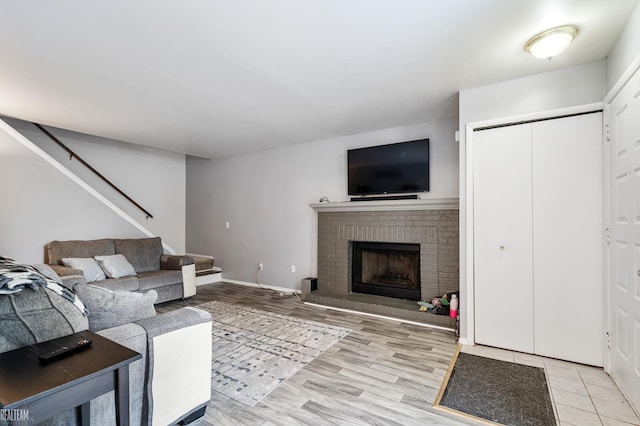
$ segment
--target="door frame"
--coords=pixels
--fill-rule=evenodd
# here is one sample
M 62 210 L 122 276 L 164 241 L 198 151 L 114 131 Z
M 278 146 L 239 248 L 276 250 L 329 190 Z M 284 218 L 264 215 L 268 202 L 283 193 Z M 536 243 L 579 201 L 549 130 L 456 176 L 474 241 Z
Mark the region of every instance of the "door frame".
M 604 222 L 607 230 L 611 230 L 614 224 L 611 213 L 611 199 L 612 195 L 609 189 L 611 182 L 609 178 L 612 159 L 610 155 L 611 146 L 611 141 L 609 136 L 610 122 L 610 107 L 611 103 L 631 79 L 640 69 L 640 55 L 633 60 L 629 66 L 609 91 L 604 98 L 603 117 L 603 137 L 606 142 L 604 153 L 604 162 L 603 167 L 605 191 L 605 201 Z M 604 356 L 604 369 L 607 373 L 611 373 L 611 367 L 610 340 L 609 334 L 612 327 L 610 313 L 612 308 L 611 303 L 611 292 L 612 288 L 611 273 L 612 266 L 611 259 L 612 246 L 609 236 L 605 235 L 605 245 L 604 250 L 605 262 L 604 266 L 605 278 L 604 306 L 605 316 L 605 330 L 606 334 Z
M 627 390 L 619 383 L 618 378 L 611 374 L 613 370 L 613 359 L 610 341 L 610 332 L 615 329 L 615 323 L 612 317 L 614 310 L 612 294 L 616 285 L 613 276 L 613 272 L 616 267 L 613 263 L 616 261 L 614 254 L 615 246 L 611 241 L 605 248 L 607 259 L 607 276 L 605 296 L 606 298 L 606 309 L 607 315 L 606 322 L 608 335 L 607 336 L 607 344 L 608 350 L 605 351 L 605 371 L 609 373 L 620 390 L 636 412 L 640 411 L 640 406 L 633 405 L 634 401 L 628 396 Z M 610 139 L 609 135 L 612 115 L 616 113 L 611 111 L 611 105 L 620 93 L 640 71 L 640 56 L 639 54 L 629 66 L 604 98 L 606 115 L 605 128 L 605 135 L 608 142 L 607 147 L 607 166 L 606 175 L 607 179 L 606 184 L 608 188 L 613 183 L 610 175 L 614 169 L 613 164 L 615 160 L 615 140 Z M 617 200 L 613 200 L 613 193 L 609 190 L 607 202 L 606 219 L 606 224 L 609 229 L 613 230 L 615 225 L 615 215 L 614 211 Z M 632 257 L 631 262 L 635 262 Z
M 611 216 L 611 202 L 610 181 L 609 177 L 611 168 L 610 156 L 611 142 L 609 135 L 610 113 L 610 103 L 604 102 L 603 109 L 603 140 L 604 142 L 603 151 L 603 223 L 605 228 L 603 237 L 604 245 L 603 250 L 604 262 L 603 266 L 604 280 L 603 299 L 604 307 L 603 311 L 604 317 L 604 329 L 603 368 L 605 372 L 610 373 L 610 337 L 611 324 L 610 320 L 611 304 L 610 290 L 611 286 L 610 280 L 611 264 L 611 231 L 612 227 Z
M 475 282 L 474 267 L 474 223 L 473 142 L 473 136 L 476 129 L 488 127 L 519 124 L 526 121 L 531 121 L 558 118 L 563 116 L 584 113 L 597 110 L 603 110 L 603 120 L 606 116 L 605 103 L 599 102 L 564 108 L 535 112 L 469 123 L 465 125 L 465 144 L 464 148 L 465 157 L 464 176 L 461 176 L 461 182 L 465 182 L 460 191 L 460 210 L 461 214 L 460 223 L 460 288 L 466 289 L 466 299 L 460 320 L 465 322 L 466 336 L 459 339 L 460 344 L 475 345 L 475 296 L 474 286 Z M 605 179 L 603 198 L 603 217 L 608 227 L 608 220 L 607 210 L 609 195 L 607 183 Z M 603 283 L 607 287 L 606 276 L 609 267 L 606 262 L 608 253 L 605 245 L 605 255 L 603 271 Z M 607 317 L 609 312 L 606 304 L 604 310 L 605 331 L 609 330 Z M 604 163 L 603 175 L 608 176 L 608 163 Z M 605 353 L 605 367 L 608 360 Z

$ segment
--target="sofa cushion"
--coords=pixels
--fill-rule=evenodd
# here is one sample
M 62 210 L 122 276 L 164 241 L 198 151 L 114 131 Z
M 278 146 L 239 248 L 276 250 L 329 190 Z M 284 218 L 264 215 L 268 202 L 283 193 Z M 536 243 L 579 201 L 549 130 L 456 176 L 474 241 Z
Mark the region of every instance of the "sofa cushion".
M 87 282 L 92 282 L 106 279 L 106 275 L 95 259 L 91 258 L 62 258 L 62 263 L 66 266 L 76 269 L 81 270 Z
M 116 254 L 114 244 L 112 239 L 100 239 L 96 240 L 87 240 L 51 241 L 47 246 L 47 264 L 62 264 L 61 258 L 86 258 L 93 257 L 97 255 L 107 255 Z
M 88 329 L 88 320 L 71 302 L 44 287 L 40 287 L 36 290 L 26 289 L 10 295 L 0 295 L 0 353 L 82 331 Z
M 139 282 L 137 276 L 130 276 L 114 279 L 107 279 L 99 281 L 93 282 L 92 284 L 102 287 L 106 288 L 113 291 L 139 291 Z
M 158 270 L 160 269 L 160 258 L 163 253 L 162 243 L 159 237 L 154 238 L 132 239 L 117 239 L 113 240 L 116 253 L 124 255 L 127 259 L 134 267 L 137 273 Z
M 107 277 L 98 263 L 94 258 L 90 257 L 62 257 L 62 263 L 70 268 L 82 270 L 81 271 L 88 283 L 95 281 L 103 280 Z
M 77 284 L 74 289 L 79 298 L 83 301 L 89 310 L 89 329 L 92 331 L 98 331 L 128 323 L 142 319 L 151 317 L 156 315 L 154 304 L 157 298 L 157 293 L 152 290 L 145 293 L 123 292 L 112 291 L 106 288 L 89 284 Z
M 120 254 L 113 255 L 97 256 L 94 257 L 108 278 L 119 278 L 127 276 L 135 276 L 136 274 L 134 267 L 130 264 L 124 255 Z
M 155 271 L 151 271 L 139 273 L 137 277 L 139 282 L 139 289 L 144 290 L 176 284 L 182 283 L 182 279 L 183 279 L 181 270 L 157 270 Z
M 182 298 L 184 293 L 182 285 L 167 285 L 169 286 L 157 287 L 153 289 L 158 293 L 158 299 L 156 300 L 156 304 L 163 303 L 169 301 L 177 300 Z

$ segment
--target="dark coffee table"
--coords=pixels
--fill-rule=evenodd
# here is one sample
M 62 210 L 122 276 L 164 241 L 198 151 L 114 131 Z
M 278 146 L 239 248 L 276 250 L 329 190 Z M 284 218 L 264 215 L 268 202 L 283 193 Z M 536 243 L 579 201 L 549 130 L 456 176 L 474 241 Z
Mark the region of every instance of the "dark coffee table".
M 83 331 L 73 335 L 73 337 L 91 339 L 92 343 L 89 347 L 49 363 L 41 363 L 38 358 L 42 344 L 33 345 L 0 354 L 0 406 L 4 411 L 16 409 L 28 415 L 30 424 L 37 423 L 59 414 L 72 408 L 78 407 L 81 424 L 90 424 L 89 400 L 115 389 L 117 425 L 129 425 L 129 364 L 141 358 L 140 354 L 108 339 L 89 331 Z

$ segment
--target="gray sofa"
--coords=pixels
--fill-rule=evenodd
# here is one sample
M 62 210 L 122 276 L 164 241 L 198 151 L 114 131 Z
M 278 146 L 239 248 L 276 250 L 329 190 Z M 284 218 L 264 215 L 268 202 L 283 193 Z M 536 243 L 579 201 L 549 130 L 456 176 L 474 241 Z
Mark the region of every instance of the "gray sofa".
M 130 364 L 130 417 L 132 425 L 164 425 L 190 421 L 203 415 L 211 396 L 212 320 L 210 312 L 195 308 L 183 308 L 156 316 L 154 306 L 155 290 L 144 293 L 116 292 L 80 282 L 75 285 L 76 294 L 89 309 L 89 317 L 85 316 L 73 303 L 45 287 L 40 287 L 35 290 L 28 288 L 13 294 L 0 294 L 0 353 L 89 329 L 142 354 L 142 359 Z M 115 395 L 111 392 L 90 401 L 91 424 L 110 425 L 115 423 Z M 57 415 L 44 423 L 51 425 L 77 425 L 76 413 L 71 410 Z M 47 265 L 37 265 L 40 272 L 58 283 L 62 282 Z M 100 310 L 108 312 L 101 314 L 99 323 L 91 316 L 98 315 Z
M 158 293 L 157 303 L 193 296 L 195 292 L 195 267 L 193 258 L 185 256 L 164 255 L 161 238 L 126 239 L 110 239 L 55 241 L 48 243 L 46 247 L 46 263 L 50 265 L 62 279 L 66 287 L 72 287 L 84 274 L 82 270 L 64 266 L 63 259 L 68 258 L 79 258 L 84 259 L 99 256 L 122 254 L 134 268 L 136 274 L 117 278 L 108 278 L 90 283 L 116 291 L 144 292 L 153 289 Z

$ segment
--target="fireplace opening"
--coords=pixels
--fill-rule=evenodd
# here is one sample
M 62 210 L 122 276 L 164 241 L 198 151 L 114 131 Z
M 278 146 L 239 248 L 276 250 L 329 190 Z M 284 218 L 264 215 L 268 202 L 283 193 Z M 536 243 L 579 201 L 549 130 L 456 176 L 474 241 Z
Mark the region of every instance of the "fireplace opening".
M 356 293 L 362 293 L 420 301 L 421 296 L 420 287 L 420 244 L 361 242 L 353 242 L 352 283 L 352 291 Z

